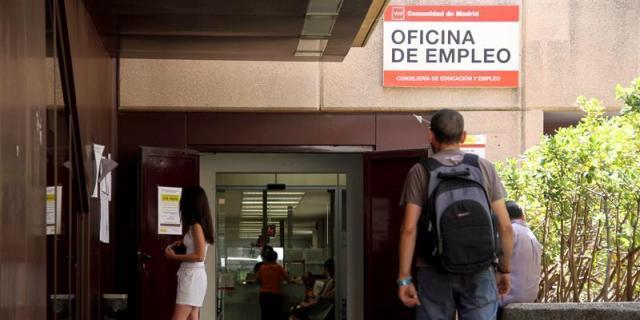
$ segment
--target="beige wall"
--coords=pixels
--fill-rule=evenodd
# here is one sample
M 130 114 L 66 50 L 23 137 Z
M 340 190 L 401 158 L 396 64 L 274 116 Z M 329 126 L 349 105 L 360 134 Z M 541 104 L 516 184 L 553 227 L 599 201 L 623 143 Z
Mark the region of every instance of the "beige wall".
M 487 141 L 486 158 L 490 160 L 499 160 L 504 159 L 507 155 L 512 156 L 520 153 L 522 146 L 522 136 L 520 133 L 520 129 L 522 121 L 521 112 L 517 111 L 468 111 L 463 113 L 465 121 L 465 128 L 469 134 L 482 134 L 486 135 Z
M 155 60 L 123 59 L 121 63 L 121 109 L 126 110 L 169 110 L 351 112 L 408 112 L 432 110 L 447 107 L 470 111 L 493 111 L 484 114 L 482 120 L 493 125 L 508 121 L 511 128 L 508 149 L 517 152 L 536 143 L 542 133 L 543 114 L 532 110 L 557 111 L 576 111 L 575 100 L 578 95 L 601 98 L 610 109 L 617 109 L 620 105 L 614 99 L 614 86 L 618 83 L 626 84 L 640 73 L 640 25 L 637 21 L 640 11 L 640 1 L 498 0 L 422 0 L 418 1 L 392 0 L 392 4 L 521 4 L 523 12 L 522 31 L 522 88 L 513 89 L 382 88 L 382 23 L 377 23 L 366 46 L 352 49 L 342 63 L 292 62 L 266 62 Z
M 555 0 L 526 0 L 525 5 L 525 44 L 524 58 L 526 107 L 531 108 L 543 108 L 549 110 L 567 109 L 573 106 L 578 95 L 601 98 L 608 107 L 617 109 L 620 105 L 615 101 L 614 88 L 617 83 L 627 84 L 640 74 L 640 24 L 637 19 L 640 14 L 640 1 L 634 0 L 561 1 Z
M 231 110 L 248 111 L 317 111 L 320 91 L 319 62 L 255 62 L 233 61 L 181 60 L 162 60 L 122 59 L 120 69 L 120 88 L 121 108 L 127 110 L 186 110 L 218 110 L 227 111 Z
M 640 13 L 640 1 L 611 1 L 527 0 L 522 2 L 523 12 L 522 89 L 449 89 L 383 88 L 381 84 L 382 74 L 382 23 L 376 25 L 366 46 L 361 48 L 352 48 L 343 63 L 286 62 L 255 62 L 123 59 L 121 63 L 121 107 L 126 110 L 153 108 L 169 109 L 184 108 L 215 110 L 264 111 L 404 111 L 429 110 L 448 106 L 462 109 L 501 110 L 535 109 L 554 110 L 575 110 L 575 98 L 579 95 L 599 97 L 612 109 L 620 106 L 614 99 L 613 88 L 617 83 L 627 83 L 640 73 L 640 24 L 636 21 Z M 518 4 L 518 0 L 469 0 L 465 1 L 443 0 L 393 0 L 392 4 Z

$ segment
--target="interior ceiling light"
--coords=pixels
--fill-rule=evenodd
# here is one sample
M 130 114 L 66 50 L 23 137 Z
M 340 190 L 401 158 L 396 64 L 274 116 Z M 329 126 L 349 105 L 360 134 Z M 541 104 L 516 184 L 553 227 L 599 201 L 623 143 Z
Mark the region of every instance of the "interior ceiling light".
M 288 217 L 285 215 L 269 215 L 270 220 L 271 219 L 280 220 L 286 219 Z M 243 215 L 242 218 L 259 218 L 262 216 L 256 215 Z
M 298 201 L 270 201 L 269 205 L 270 204 L 275 205 L 296 205 L 300 202 Z M 243 199 L 242 204 L 245 205 L 262 205 L 262 202 L 260 201 L 244 201 Z
M 296 207 L 298 205 L 269 205 L 265 207 L 269 210 L 287 210 L 291 207 L 292 209 Z M 264 208 L 260 205 L 242 205 L 242 210 L 258 210 L 262 211 Z
M 289 205 L 279 203 L 275 203 L 269 202 L 268 204 L 267 202 L 267 207 L 272 207 L 277 206 L 282 207 L 286 207 Z M 245 206 L 249 206 L 262 207 L 262 203 L 261 202 L 259 203 L 246 204 Z M 242 200 L 245 202 L 255 202 L 251 200 L 245 200 L 247 201 Z M 301 202 L 298 200 L 299 201 L 294 201 L 297 203 Z M 284 201 L 286 200 L 281 200 Z
M 246 225 L 252 226 L 250 225 L 257 226 L 262 226 L 262 221 L 257 220 L 253 221 L 247 220 L 242 220 L 244 221 L 240 221 L 240 226 L 248 226 Z M 268 221 L 267 225 L 268 224 L 274 224 L 277 222 L 272 221 Z
M 283 191 L 268 191 L 268 195 L 293 195 L 302 196 L 306 193 L 304 192 Z
M 268 195 L 291 195 L 302 196 L 306 193 L 304 192 L 303 192 L 283 191 L 267 191 Z M 262 196 L 262 192 L 260 191 L 255 191 L 257 192 L 251 191 L 244 191 L 242 196 L 254 196 L 259 195 L 257 196 Z
M 258 221 L 262 222 L 262 220 L 261 220 L 263 212 L 259 211 L 261 212 L 242 212 L 242 216 L 249 215 L 253 215 L 260 218 L 255 220 Z M 285 216 L 289 213 L 285 212 L 267 212 L 269 216 L 274 215 L 280 215 Z
M 298 199 L 302 198 L 302 195 L 275 195 L 269 194 L 268 196 L 268 200 L 269 199 L 286 198 L 289 199 Z M 258 200 L 262 200 L 262 197 L 254 196 L 249 196 L 243 195 L 244 200 L 245 199 Z
M 296 208 L 302 200 L 306 192 L 282 191 L 269 191 L 267 197 L 267 216 L 271 219 L 281 220 L 287 218 L 290 210 Z M 242 193 L 241 209 L 240 214 L 243 219 L 248 218 L 257 220 L 249 222 L 261 227 L 262 223 L 259 219 L 263 217 L 263 201 L 262 192 L 247 191 Z M 246 225 L 247 221 L 244 221 L 242 225 Z
M 281 220 L 286 220 L 288 216 L 284 215 L 269 215 L 269 219 L 280 221 Z M 263 216 L 257 215 L 244 215 L 240 218 L 245 219 L 253 219 L 260 218 Z
M 241 211 L 242 215 L 249 215 L 253 214 L 254 215 L 258 215 L 262 217 L 262 211 Z M 286 212 L 288 211 L 267 211 L 267 213 L 268 215 L 277 214 L 285 216 L 290 213 Z
M 301 200 L 302 196 L 303 195 L 297 196 L 293 195 L 289 196 L 285 195 L 268 195 L 267 199 L 268 201 L 275 200 Z M 256 201 L 262 201 L 263 199 L 262 197 L 250 196 L 244 196 L 243 194 L 243 200 Z
M 258 262 L 262 260 L 259 258 L 240 257 L 239 257 L 228 257 L 225 259 L 232 261 L 253 261 Z
M 308 5 L 304 23 L 299 40 L 297 48 L 294 55 L 296 56 L 319 57 L 323 55 L 339 14 L 342 4 L 342 0 L 310 0 Z
M 283 206 L 273 207 L 269 206 L 268 208 L 267 206 L 267 211 L 282 211 L 286 212 L 289 210 L 288 207 L 289 206 Z M 242 211 L 258 211 L 262 212 L 264 208 L 260 207 L 247 207 L 243 206 L 242 209 Z
M 300 202 L 298 201 L 286 201 L 282 200 L 284 201 L 270 201 L 266 204 L 269 205 L 279 205 L 296 204 Z M 243 200 L 242 203 L 243 204 L 256 205 L 262 205 L 262 201 Z

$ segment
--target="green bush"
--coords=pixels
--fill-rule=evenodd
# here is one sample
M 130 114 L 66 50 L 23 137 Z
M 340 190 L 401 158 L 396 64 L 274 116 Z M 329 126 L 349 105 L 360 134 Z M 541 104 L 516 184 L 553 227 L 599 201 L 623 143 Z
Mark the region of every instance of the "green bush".
M 616 97 L 624 103 L 620 116 L 604 116 L 604 108 L 599 100 L 578 98 L 578 104 L 586 114 L 576 126 L 558 129 L 555 134 L 545 136 L 539 145 L 527 151 L 518 159 L 510 159 L 497 165 L 509 197 L 519 203 L 525 209 L 530 226 L 544 247 L 543 256 L 543 270 L 539 297 L 539 301 L 550 302 L 575 301 L 629 301 L 640 299 L 640 234 L 638 222 L 640 214 L 640 77 L 629 88 L 616 87 Z

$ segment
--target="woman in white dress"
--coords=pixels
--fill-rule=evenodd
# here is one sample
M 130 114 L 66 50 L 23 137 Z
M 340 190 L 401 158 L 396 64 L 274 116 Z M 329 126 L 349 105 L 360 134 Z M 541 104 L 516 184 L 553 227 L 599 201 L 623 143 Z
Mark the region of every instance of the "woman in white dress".
M 198 186 L 183 188 L 180 203 L 180 211 L 183 227 L 184 237 L 182 241 L 176 241 L 165 249 L 166 259 L 181 261 L 180 267 L 177 276 L 178 281 L 175 307 L 172 320 L 198 320 L 200 307 L 201 307 L 206 293 L 207 279 L 204 263 L 208 245 L 214 243 L 214 234 L 210 211 L 206 194 L 202 188 Z M 174 247 L 182 245 L 186 247 L 186 254 L 175 254 Z

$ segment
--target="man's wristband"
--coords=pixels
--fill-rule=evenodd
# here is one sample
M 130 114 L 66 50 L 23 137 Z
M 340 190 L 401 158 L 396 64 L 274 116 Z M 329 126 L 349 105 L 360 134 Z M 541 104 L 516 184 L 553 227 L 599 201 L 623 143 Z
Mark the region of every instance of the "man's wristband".
M 406 286 L 407 285 L 412 284 L 412 277 L 408 277 L 406 278 L 405 278 L 397 280 L 397 283 L 398 287 Z

